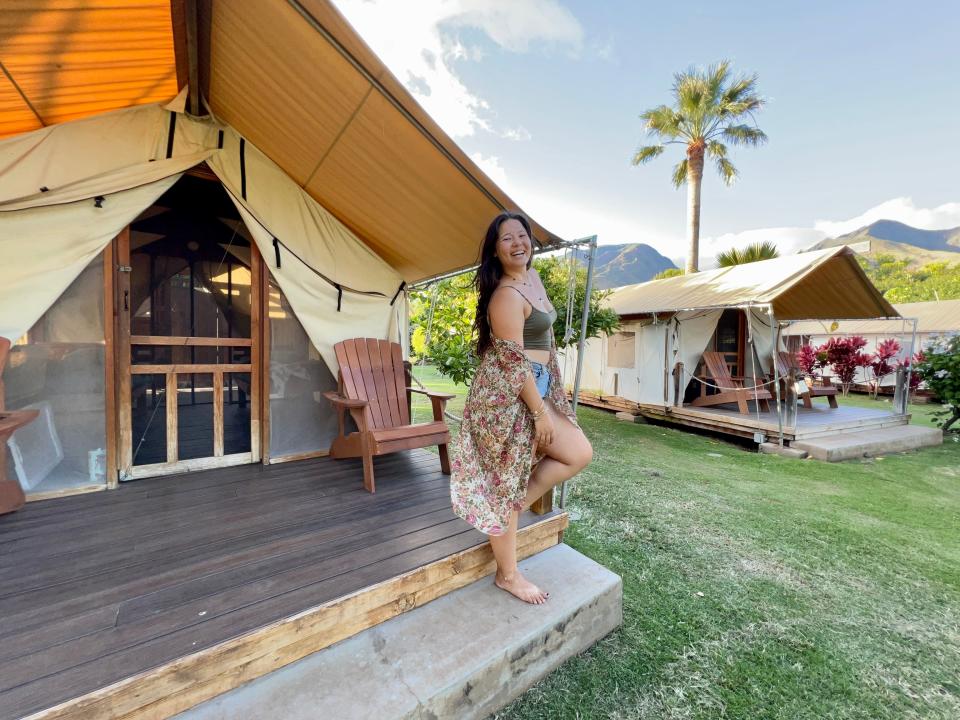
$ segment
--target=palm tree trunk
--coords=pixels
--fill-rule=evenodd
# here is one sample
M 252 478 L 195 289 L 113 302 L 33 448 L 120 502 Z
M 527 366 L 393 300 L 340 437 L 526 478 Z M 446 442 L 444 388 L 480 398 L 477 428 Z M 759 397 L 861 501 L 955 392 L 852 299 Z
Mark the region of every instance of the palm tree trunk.
M 689 274 L 698 272 L 699 258 L 701 187 L 704 162 L 704 143 L 691 143 L 687 148 L 688 166 L 687 182 L 688 186 L 688 233 L 689 245 L 685 273 Z

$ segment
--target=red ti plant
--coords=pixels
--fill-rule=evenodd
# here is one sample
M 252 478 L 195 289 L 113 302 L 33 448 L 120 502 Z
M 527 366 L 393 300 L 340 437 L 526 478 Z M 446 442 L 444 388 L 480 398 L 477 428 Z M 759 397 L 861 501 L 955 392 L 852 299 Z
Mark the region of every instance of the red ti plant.
M 861 352 L 868 342 L 861 336 L 850 336 L 848 337 L 831 337 L 826 344 L 818 348 L 818 352 L 825 352 L 827 361 L 840 381 L 843 395 L 847 395 L 855 377 L 858 368 L 870 366 L 871 357 Z
M 926 361 L 926 356 L 922 350 L 915 353 L 911 360 L 903 359 L 898 360 L 894 369 L 900 369 L 901 367 L 908 368 L 912 365 L 913 369 L 910 375 L 910 392 L 915 391 L 923 380 L 922 373 L 918 372 L 917 366 Z
M 817 362 L 817 355 L 815 350 L 810 344 L 801 346 L 796 355 L 798 364 L 801 371 L 805 375 L 812 375 L 815 366 Z
M 881 383 L 886 376 L 895 371 L 897 366 L 893 364 L 901 349 L 901 345 L 896 339 L 890 338 L 879 343 L 876 349 L 876 353 L 870 356 L 870 366 L 874 375 L 874 397 L 877 397 Z

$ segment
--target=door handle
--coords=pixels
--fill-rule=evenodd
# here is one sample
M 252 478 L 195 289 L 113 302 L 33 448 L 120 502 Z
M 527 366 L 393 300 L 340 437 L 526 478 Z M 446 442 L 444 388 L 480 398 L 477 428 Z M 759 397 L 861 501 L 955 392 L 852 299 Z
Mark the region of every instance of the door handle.
M 123 296 L 124 295 L 123 303 L 124 311 L 128 311 L 129 309 L 129 290 L 124 290 Z

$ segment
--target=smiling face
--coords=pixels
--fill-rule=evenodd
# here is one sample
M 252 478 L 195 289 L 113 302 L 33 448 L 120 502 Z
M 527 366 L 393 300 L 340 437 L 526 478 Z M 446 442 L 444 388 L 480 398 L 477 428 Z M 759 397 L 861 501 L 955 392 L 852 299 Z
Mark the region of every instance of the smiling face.
M 521 275 L 529 266 L 532 259 L 532 252 L 531 241 L 522 223 L 514 219 L 509 219 L 500 224 L 496 249 L 496 255 L 506 273 L 513 276 Z

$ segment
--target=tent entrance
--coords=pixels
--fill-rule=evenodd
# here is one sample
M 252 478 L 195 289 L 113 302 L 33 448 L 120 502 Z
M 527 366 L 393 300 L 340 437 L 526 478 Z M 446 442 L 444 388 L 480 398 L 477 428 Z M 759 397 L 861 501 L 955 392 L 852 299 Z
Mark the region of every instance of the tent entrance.
M 260 258 L 240 219 L 221 185 L 196 175 L 186 175 L 133 222 L 117 239 L 117 357 L 120 477 L 124 480 L 259 461 L 259 368 Z
M 733 376 L 745 376 L 747 369 L 745 360 L 746 332 L 746 320 L 745 313 L 739 309 L 728 309 L 723 311 L 717 324 L 712 343 L 712 350 L 722 353 Z

